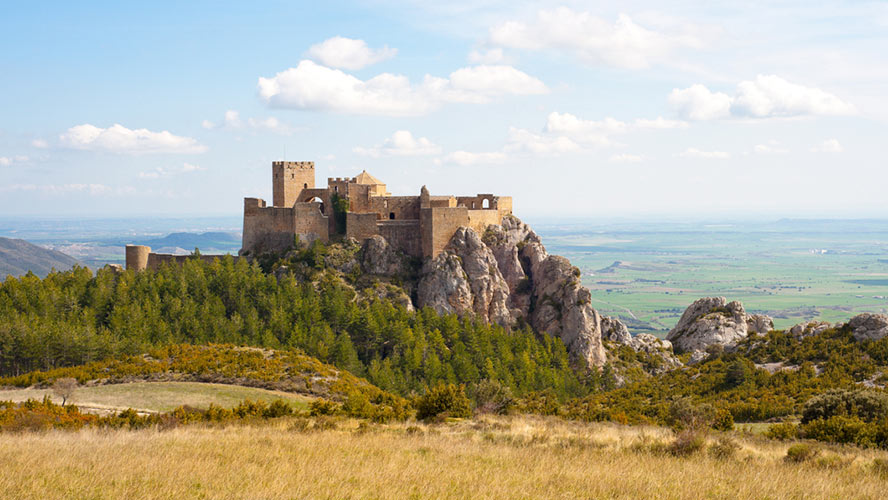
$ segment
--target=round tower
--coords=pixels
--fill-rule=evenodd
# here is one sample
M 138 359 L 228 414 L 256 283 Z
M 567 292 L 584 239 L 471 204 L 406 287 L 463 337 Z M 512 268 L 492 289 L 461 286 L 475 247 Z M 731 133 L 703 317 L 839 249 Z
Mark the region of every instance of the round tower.
M 126 245 L 125 255 L 126 269 L 138 272 L 147 269 L 148 258 L 151 251 L 151 247 L 140 245 Z

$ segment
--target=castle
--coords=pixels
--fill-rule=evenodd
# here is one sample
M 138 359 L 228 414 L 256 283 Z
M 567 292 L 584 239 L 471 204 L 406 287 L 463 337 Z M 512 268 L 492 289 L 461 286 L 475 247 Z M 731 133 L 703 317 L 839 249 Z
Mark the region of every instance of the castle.
M 392 196 L 381 181 L 365 171 L 353 178 L 328 178 L 326 187 L 315 187 L 315 162 L 273 161 L 272 165 L 273 203 L 271 207 L 261 198 L 244 198 L 243 238 L 241 255 L 256 255 L 264 252 L 285 250 L 291 247 L 297 234 L 302 241 L 320 240 L 326 243 L 336 234 L 362 241 L 377 235 L 384 237 L 390 245 L 408 255 L 416 257 L 435 257 L 441 252 L 459 227 L 469 227 L 481 233 L 491 224 L 500 224 L 504 216 L 512 213 L 512 197 L 479 194 L 472 196 L 431 196 L 424 185 L 418 196 Z

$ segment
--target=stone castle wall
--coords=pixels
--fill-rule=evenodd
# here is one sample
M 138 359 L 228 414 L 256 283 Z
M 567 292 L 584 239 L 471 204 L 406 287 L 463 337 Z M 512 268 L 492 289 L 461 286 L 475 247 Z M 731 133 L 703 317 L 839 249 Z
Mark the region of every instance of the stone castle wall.
M 378 234 L 386 239 L 392 247 L 412 257 L 422 257 L 422 240 L 418 236 L 420 233 L 420 219 L 412 220 L 382 220 L 377 223 Z
M 181 265 L 189 259 L 198 258 L 204 262 L 210 263 L 217 259 L 221 259 L 225 255 L 201 255 L 198 257 L 190 255 L 177 255 L 152 253 L 150 247 L 141 245 L 127 245 L 125 250 L 126 256 L 126 269 L 138 272 L 148 269 L 153 270 L 157 270 L 165 264 L 172 264 Z M 235 260 L 239 257 L 231 256 Z

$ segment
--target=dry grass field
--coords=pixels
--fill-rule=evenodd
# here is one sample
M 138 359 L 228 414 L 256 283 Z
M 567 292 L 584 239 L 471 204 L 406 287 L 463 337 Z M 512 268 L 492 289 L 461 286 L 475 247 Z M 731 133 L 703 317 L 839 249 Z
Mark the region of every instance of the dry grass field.
M 3 498 L 35 500 L 58 498 L 97 499 L 139 498 L 144 499 L 282 499 L 527 498 L 659 498 L 840 499 L 885 498 L 888 479 L 873 460 L 887 458 L 887 453 L 847 448 L 822 448 L 821 460 L 798 464 L 784 461 L 788 444 L 734 435 L 742 447 L 730 458 L 715 458 L 709 450 L 684 458 L 656 451 L 656 443 L 671 441 L 671 432 L 665 429 L 572 423 L 556 419 L 521 416 L 472 420 L 427 426 L 419 424 L 366 425 L 352 420 L 281 419 L 264 424 L 217 427 L 182 427 L 172 430 L 56 432 L 0 435 L 0 490 Z
M 283 399 L 298 409 L 307 409 L 307 404 L 312 398 L 296 394 L 234 385 L 190 382 L 136 382 L 131 383 L 78 387 L 71 401 L 85 411 L 118 411 L 131 408 L 144 412 L 167 412 L 183 404 L 204 409 L 212 403 L 226 408 L 235 406 L 244 400 L 272 402 L 277 399 Z M 61 403 L 61 399 L 54 395 L 51 388 L 41 389 L 27 388 L 0 390 L 0 400 L 20 402 L 30 398 L 40 400 L 47 394 L 55 402 Z

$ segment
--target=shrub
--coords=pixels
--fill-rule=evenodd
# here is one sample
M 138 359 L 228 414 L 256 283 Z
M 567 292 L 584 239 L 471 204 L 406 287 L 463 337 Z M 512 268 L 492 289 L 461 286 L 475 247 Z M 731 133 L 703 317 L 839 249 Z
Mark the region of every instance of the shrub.
M 734 429 L 734 420 L 731 412 L 724 408 L 720 408 L 715 411 L 712 427 L 717 430 L 724 431 L 730 431 Z
M 667 449 L 669 453 L 675 456 L 689 456 L 702 450 L 705 446 L 706 441 L 705 432 L 695 429 L 687 429 L 678 433 L 675 440 L 671 443 Z
M 310 403 L 309 407 L 311 416 L 315 417 L 319 416 L 332 415 L 337 414 L 341 406 L 334 402 L 323 399 L 316 399 Z
M 825 393 L 810 399 L 805 405 L 801 422 L 803 424 L 814 420 L 827 419 L 836 416 L 856 417 L 865 422 L 871 422 L 888 417 L 888 394 L 871 390 L 831 390 Z
M 290 404 L 281 399 L 273 401 L 263 412 L 262 415 L 265 418 L 275 418 L 292 415 L 294 411 Z
M 465 418 L 471 416 L 471 403 L 465 394 L 463 386 L 451 384 L 440 385 L 430 390 L 424 395 L 418 398 L 415 404 L 417 411 L 416 419 L 425 420 L 437 417 L 448 417 Z
M 771 425 L 765 432 L 764 435 L 769 438 L 784 441 L 794 439 L 798 436 L 798 427 L 796 424 L 789 422 L 784 422 Z
M 485 379 L 469 386 L 469 397 L 473 400 L 475 407 L 475 411 L 479 413 L 506 414 L 515 405 L 515 401 L 512 395 L 510 388 L 495 380 Z
M 689 398 L 680 398 L 675 400 L 670 404 L 669 411 L 669 422 L 671 427 L 678 432 L 685 430 L 697 430 L 706 428 L 712 425 L 715 420 L 716 414 L 715 410 L 711 405 L 707 404 L 696 405 L 692 404 Z M 733 420 L 731 424 L 733 427 Z
M 874 428 L 856 417 L 835 415 L 826 419 L 819 419 L 810 421 L 801 425 L 798 433 L 805 438 L 821 441 L 850 444 L 856 444 L 862 446 L 872 446 L 874 437 Z
M 522 398 L 518 405 L 521 412 L 543 415 L 557 415 L 561 414 L 561 406 L 555 393 L 549 389 L 543 391 L 531 392 Z
M 787 462 L 798 463 L 806 462 L 812 460 L 818 456 L 820 452 L 818 449 L 807 443 L 798 443 L 788 447 L 785 459 Z
M 733 458 L 740 447 L 738 443 L 729 437 L 725 436 L 721 436 L 716 443 L 710 446 L 709 451 L 710 455 L 714 458 L 722 460 Z

